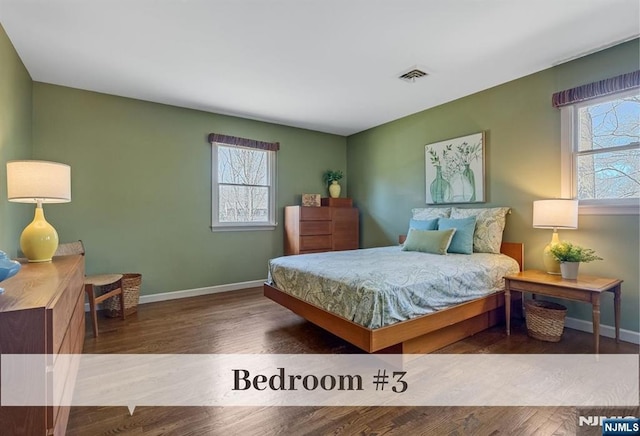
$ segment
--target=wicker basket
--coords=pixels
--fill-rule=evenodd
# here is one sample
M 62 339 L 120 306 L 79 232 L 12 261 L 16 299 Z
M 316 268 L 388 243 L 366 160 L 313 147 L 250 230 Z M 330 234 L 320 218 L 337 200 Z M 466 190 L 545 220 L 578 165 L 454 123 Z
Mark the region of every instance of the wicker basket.
M 564 327 L 564 322 L 567 310 L 565 306 L 555 303 L 547 301 L 535 300 L 525 300 L 526 319 L 526 323 L 529 336 L 543 341 L 554 342 L 560 342 Z
M 122 282 L 125 305 L 125 316 L 131 315 L 137 311 L 137 307 L 139 300 L 139 296 L 142 277 L 140 273 L 127 273 L 123 275 Z M 116 295 L 115 297 L 107 299 L 102 303 L 106 316 L 111 317 L 121 317 L 120 304 L 120 295 Z

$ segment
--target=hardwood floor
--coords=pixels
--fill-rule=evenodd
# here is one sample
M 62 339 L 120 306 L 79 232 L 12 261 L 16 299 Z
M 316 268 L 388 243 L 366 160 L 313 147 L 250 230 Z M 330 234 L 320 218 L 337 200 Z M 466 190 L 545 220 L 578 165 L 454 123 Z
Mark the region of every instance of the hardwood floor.
M 581 410 L 570 407 L 263 407 L 138 407 L 131 417 L 126 407 L 72 407 L 67 435 L 108 435 L 115 434 L 138 435 L 315 435 L 338 434 L 381 435 L 385 434 L 418 435 L 600 435 L 600 427 L 578 427 L 578 415 L 611 415 L 611 410 Z M 125 320 L 100 318 L 100 336 L 95 340 L 87 329 L 84 353 L 361 353 L 358 349 L 306 321 L 262 296 L 261 288 L 141 305 L 136 313 Z M 529 338 L 522 323 L 514 322 L 511 336 L 507 337 L 502 326 L 493 328 L 437 351 L 443 353 L 590 353 L 593 349 L 592 335 L 566 328 L 562 341 L 557 343 L 543 342 Z M 627 343 L 616 344 L 611 338 L 601 338 L 600 353 L 639 353 L 639 346 Z M 639 416 L 639 408 L 615 409 L 615 414 Z

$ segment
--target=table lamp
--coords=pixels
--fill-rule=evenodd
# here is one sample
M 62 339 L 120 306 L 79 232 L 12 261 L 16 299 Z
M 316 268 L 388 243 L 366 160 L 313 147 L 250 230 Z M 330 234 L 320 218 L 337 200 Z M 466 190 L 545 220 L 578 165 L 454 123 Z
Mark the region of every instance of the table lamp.
M 547 273 L 552 274 L 560 274 L 560 267 L 559 263 L 550 252 L 550 248 L 559 242 L 557 229 L 577 229 L 578 219 L 578 200 L 566 199 L 551 199 L 547 200 L 539 200 L 533 202 L 533 228 L 549 228 L 553 229 L 552 238 L 550 243 L 546 245 L 543 254 L 543 260 Z
M 63 203 L 71 201 L 70 166 L 62 163 L 32 160 L 7 161 L 7 186 L 8 200 L 12 202 L 29 203 L 36 203 L 34 220 L 23 230 L 20 239 L 21 250 L 30 262 L 45 262 L 50 261 L 58 246 L 58 235 L 56 231 L 45 219 L 42 204 L 47 203 Z

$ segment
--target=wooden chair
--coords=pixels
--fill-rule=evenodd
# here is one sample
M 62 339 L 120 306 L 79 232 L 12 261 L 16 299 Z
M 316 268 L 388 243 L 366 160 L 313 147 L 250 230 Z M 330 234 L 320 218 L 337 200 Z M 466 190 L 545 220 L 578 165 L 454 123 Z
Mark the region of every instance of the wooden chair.
M 94 338 L 97 338 L 99 333 L 97 319 L 97 305 L 107 299 L 115 296 L 120 295 L 120 308 L 123 321 L 125 318 L 125 306 L 122 282 L 123 274 L 102 274 L 98 275 L 85 276 L 84 283 L 84 288 L 88 298 L 92 319 L 92 323 Z M 70 243 L 60 244 L 55 252 L 55 256 L 70 255 L 85 255 L 84 243 L 80 240 Z M 108 289 L 102 292 L 102 288 Z

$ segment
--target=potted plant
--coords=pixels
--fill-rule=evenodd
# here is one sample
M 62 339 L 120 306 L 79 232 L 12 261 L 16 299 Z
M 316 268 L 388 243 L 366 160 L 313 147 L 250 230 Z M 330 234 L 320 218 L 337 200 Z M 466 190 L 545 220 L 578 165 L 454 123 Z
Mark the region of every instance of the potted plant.
M 550 252 L 556 260 L 560 262 L 561 274 L 564 279 L 577 279 L 579 264 L 582 262 L 586 263 L 596 260 L 602 260 L 602 258 L 596 255 L 594 249 L 585 248 L 566 241 L 563 241 L 550 247 Z
M 329 189 L 329 193 L 332 198 L 338 198 L 340 195 L 341 187 L 337 182 L 343 178 L 343 172 L 339 170 L 335 171 L 331 170 L 327 170 L 323 175 L 323 181 L 327 184 Z

